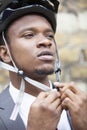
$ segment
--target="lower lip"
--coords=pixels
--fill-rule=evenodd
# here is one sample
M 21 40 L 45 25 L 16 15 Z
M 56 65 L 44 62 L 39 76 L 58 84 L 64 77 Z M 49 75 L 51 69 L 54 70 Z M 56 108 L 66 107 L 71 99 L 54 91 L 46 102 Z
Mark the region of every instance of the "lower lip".
M 53 61 L 54 59 L 54 57 L 50 55 L 42 55 L 44 56 L 40 56 L 39 59 L 45 61 Z

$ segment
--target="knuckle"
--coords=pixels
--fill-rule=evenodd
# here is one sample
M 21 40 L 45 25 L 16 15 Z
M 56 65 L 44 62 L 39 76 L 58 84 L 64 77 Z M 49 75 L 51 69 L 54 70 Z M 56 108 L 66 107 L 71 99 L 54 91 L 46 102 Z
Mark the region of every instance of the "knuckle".
M 67 97 L 63 100 L 62 105 L 64 107 L 68 106 L 69 102 L 70 104 L 70 99 Z
M 81 96 L 81 100 L 79 100 L 78 105 L 81 107 L 83 107 L 83 104 L 87 102 L 87 95 L 85 94 Z
M 41 111 L 42 110 L 45 111 L 48 107 L 46 103 L 42 102 L 39 107 Z
M 53 113 L 54 111 L 55 113 L 55 110 L 50 104 L 48 107 L 49 111 Z
M 87 94 L 84 94 L 82 97 L 83 102 L 87 102 Z
M 74 113 L 77 115 L 80 110 L 80 107 L 77 106 L 74 110 Z
M 67 97 L 63 100 L 62 105 L 63 106 L 61 107 L 66 108 L 67 105 L 68 107 L 69 102 L 69 98 Z
M 69 91 L 68 89 L 67 89 L 64 94 L 65 96 L 66 97 L 68 95 Z M 66 99 L 67 99 L 68 98 L 66 98 Z
M 58 96 L 58 92 L 56 91 L 54 91 L 51 93 L 54 98 L 57 98 Z
M 36 102 L 35 102 L 31 105 L 30 109 L 42 111 L 45 111 L 47 109 L 47 105 L 48 104 L 44 103 L 44 101 L 38 103 Z
M 48 111 L 52 113 L 56 112 L 55 111 L 54 107 L 52 107 L 52 106 L 45 103 L 41 103 L 40 108 L 42 111 Z
M 69 98 L 67 96 L 64 101 L 64 104 L 68 104 L 69 102 Z
M 46 93 L 44 92 L 40 92 L 39 96 L 44 95 Z

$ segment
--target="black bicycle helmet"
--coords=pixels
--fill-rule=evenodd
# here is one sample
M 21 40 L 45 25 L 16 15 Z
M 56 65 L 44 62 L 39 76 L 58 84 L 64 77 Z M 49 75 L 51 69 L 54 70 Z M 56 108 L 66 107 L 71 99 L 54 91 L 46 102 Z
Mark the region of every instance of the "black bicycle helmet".
M 57 0 L 1 0 L 0 3 L 1 1 L 0 6 L 0 33 L 4 31 L 9 25 L 12 22 L 18 18 L 24 15 L 29 14 L 38 14 L 42 15 L 47 18 L 47 19 L 50 23 L 51 24 L 54 31 L 55 33 L 56 29 L 56 15 L 58 11 L 59 1 Z

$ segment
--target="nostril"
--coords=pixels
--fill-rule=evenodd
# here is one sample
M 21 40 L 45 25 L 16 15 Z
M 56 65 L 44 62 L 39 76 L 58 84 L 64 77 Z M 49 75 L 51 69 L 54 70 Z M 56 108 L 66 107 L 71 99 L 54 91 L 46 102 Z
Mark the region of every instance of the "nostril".
M 37 43 L 37 47 L 51 47 L 52 43 L 51 41 L 47 39 L 48 40 L 43 40 Z

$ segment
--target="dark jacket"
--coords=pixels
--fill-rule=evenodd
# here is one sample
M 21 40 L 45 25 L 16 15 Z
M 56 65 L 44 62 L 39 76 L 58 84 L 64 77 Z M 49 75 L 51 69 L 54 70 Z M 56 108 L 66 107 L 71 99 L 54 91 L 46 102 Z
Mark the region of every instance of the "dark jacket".
M 26 129 L 22 120 L 20 116 L 18 115 L 16 120 L 14 121 L 10 120 L 10 118 L 12 111 L 14 107 L 14 103 L 10 95 L 9 91 L 9 87 L 7 87 L 0 95 L 0 130 L 26 130 Z

